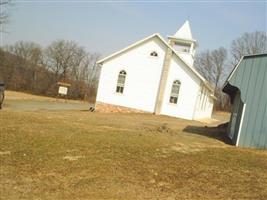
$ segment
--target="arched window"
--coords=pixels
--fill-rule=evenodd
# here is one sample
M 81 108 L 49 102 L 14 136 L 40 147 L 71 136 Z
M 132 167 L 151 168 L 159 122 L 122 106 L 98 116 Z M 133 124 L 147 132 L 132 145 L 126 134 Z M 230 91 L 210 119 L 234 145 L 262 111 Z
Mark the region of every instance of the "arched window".
M 117 83 L 116 91 L 117 93 L 121 93 L 122 94 L 124 90 L 124 86 L 126 77 L 126 72 L 123 70 L 119 72 Z
M 158 57 L 158 53 L 155 51 L 154 51 L 150 53 L 150 56 L 157 57 Z
M 179 92 L 181 84 L 182 83 L 178 80 L 175 80 L 172 85 L 172 88 L 169 102 L 172 103 L 177 104 L 178 100 Z

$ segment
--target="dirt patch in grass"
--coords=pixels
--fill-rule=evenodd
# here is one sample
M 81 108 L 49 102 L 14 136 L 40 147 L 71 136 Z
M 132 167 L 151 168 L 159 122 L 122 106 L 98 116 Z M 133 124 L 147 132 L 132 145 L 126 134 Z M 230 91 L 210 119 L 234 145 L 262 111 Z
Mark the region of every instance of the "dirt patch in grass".
M 75 161 L 79 159 L 84 158 L 84 156 L 64 156 L 63 158 L 64 160 Z
M 10 155 L 12 153 L 9 151 L 0 151 L 0 156 L 3 155 Z

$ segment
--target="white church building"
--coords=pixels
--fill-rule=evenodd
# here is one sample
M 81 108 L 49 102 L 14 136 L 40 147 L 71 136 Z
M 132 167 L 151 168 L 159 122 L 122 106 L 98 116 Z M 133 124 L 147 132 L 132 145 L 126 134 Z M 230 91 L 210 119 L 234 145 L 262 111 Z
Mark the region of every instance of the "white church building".
M 214 93 L 213 89 L 210 85 L 196 70 L 193 65 L 194 61 L 195 49 L 197 46 L 197 42 L 192 36 L 189 23 L 187 20 L 180 29 L 172 36 L 168 36 L 168 42 L 166 42 L 160 34 L 156 33 L 96 62 L 101 65 L 101 69 L 96 102 L 96 110 L 98 103 L 110 104 L 135 109 L 160 115 L 164 115 L 187 119 L 198 119 L 210 117 L 213 109 Z

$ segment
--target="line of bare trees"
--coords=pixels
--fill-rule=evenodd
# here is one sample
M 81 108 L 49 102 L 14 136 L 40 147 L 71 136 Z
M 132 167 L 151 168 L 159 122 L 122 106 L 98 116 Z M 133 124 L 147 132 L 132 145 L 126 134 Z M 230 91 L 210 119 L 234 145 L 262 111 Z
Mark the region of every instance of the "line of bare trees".
M 96 65 L 96 61 L 100 55 L 93 53 L 89 53 L 82 47 L 72 41 L 59 40 L 52 42 L 48 47 L 43 48 L 38 44 L 31 42 L 27 42 L 21 41 L 17 42 L 13 45 L 5 46 L 4 48 L 0 48 L 0 79 L 4 80 L 7 89 L 30 92 L 35 94 L 39 94 L 52 96 L 56 96 L 58 87 L 57 82 L 60 81 L 64 81 L 70 83 L 71 85 L 68 96 L 75 99 L 86 99 L 90 101 L 94 101 L 98 81 L 99 69 Z M 0 0 L 0 33 L 4 31 L 2 26 L 8 24 L 9 14 L 9 8 L 12 4 L 13 1 L 9 0 Z
M 224 47 L 220 47 L 214 50 L 206 50 L 197 54 L 196 58 L 195 65 L 198 71 L 214 86 L 215 90 L 215 95 L 217 98 L 215 105 L 216 110 L 230 110 L 230 105 L 228 97 L 223 92 L 222 94 L 222 89 L 223 85 L 231 71 L 235 66 L 241 58 L 242 56 L 246 55 L 263 53 L 267 53 L 267 37 L 266 32 L 255 31 L 257 32 L 245 33 L 240 37 L 232 41 L 231 47 L 228 53 Z
M 44 48 L 37 44 L 32 42 L 27 42 L 21 41 L 17 42 L 13 45 L 6 46 L 0 50 L 0 74 L 4 80 L 8 89 L 23 91 L 27 91 L 32 93 L 53 96 L 57 96 L 57 81 L 64 81 L 70 83 L 71 85 L 69 92 L 69 97 L 76 99 L 87 99 L 95 97 L 99 70 L 96 66 L 96 61 L 99 57 L 99 55 L 94 53 L 89 53 L 82 47 L 72 41 L 58 40 L 51 43 L 48 47 Z

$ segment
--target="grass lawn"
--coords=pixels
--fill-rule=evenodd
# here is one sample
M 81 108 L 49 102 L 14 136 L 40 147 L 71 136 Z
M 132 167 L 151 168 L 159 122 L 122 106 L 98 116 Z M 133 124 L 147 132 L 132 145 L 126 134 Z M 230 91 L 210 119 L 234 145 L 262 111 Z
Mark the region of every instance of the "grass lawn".
M 267 151 L 237 148 L 226 144 L 221 140 L 220 133 L 213 129 L 205 128 L 203 123 L 147 114 L 93 113 L 82 111 L 50 111 L 46 110 L 32 111 L 5 109 L 0 112 L 0 199 L 138 199 L 165 199 L 169 200 L 182 199 L 267 199 Z

